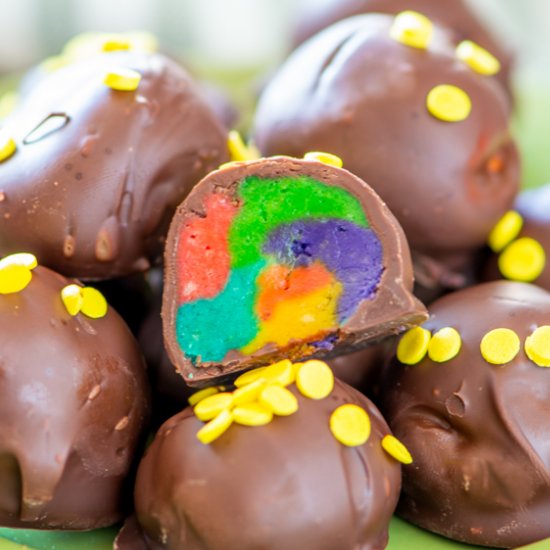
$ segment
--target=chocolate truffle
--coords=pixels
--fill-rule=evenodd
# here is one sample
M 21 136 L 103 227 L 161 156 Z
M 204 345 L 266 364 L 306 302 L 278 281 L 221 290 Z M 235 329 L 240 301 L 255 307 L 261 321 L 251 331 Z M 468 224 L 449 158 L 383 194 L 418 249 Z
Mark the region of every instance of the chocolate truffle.
M 78 276 L 89 280 L 111 278 L 144 271 L 159 258 L 170 219 L 176 207 L 200 178 L 227 159 L 226 132 L 202 99 L 195 85 L 179 65 L 160 55 L 132 52 L 111 52 L 74 62 L 41 80 L 5 122 L 0 147 L 0 254 L 8 254 L 22 249 L 32 251 L 42 263 L 68 276 Z
M 200 550 L 218 548 L 226 550 L 250 548 L 297 550 L 310 549 L 322 550 L 383 549 L 386 545 L 388 524 L 398 498 L 400 482 L 400 463 L 383 448 L 393 452 L 401 444 L 394 439 L 379 412 L 368 399 L 340 381 L 331 379 L 331 370 L 318 360 L 301 364 L 296 375 L 296 384 L 282 372 L 286 369 L 274 365 L 277 374 L 267 368 L 256 379 L 246 372 L 249 381 L 232 393 L 216 394 L 175 416 L 163 425 L 139 466 L 135 492 L 136 515 L 152 548 Z M 196 415 L 201 415 L 228 396 L 235 400 L 206 425 Z M 224 416 L 234 420 L 214 441 L 205 444 L 205 433 Z M 314 363 L 326 376 L 311 372 L 320 384 L 300 375 Z M 253 402 L 245 402 L 257 384 L 262 388 Z M 314 398 L 305 397 L 310 391 L 317 392 L 322 385 L 325 391 Z M 265 398 L 272 392 L 286 396 L 280 400 Z M 284 366 L 291 374 L 296 367 L 286 361 Z M 292 412 L 282 406 L 282 402 L 296 405 Z M 344 416 L 350 423 L 344 429 Z M 275 409 L 282 416 L 272 416 Z
M 480 51 L 473 49 L 469 56 L 458 57 L 447 33 L 419 14 L 393 16 L 369 13 L 339 22 L 302 45 L 285 63 L 264 91 L 256 114 L 254 140 L 264 155 L 283 154 L 299 156 L 310 150 L 328 151 L 342 157 L 345 167 L 372 186 L 402 225 L 412 250 L 415 272 L 424 285 L 458 287 L 468 281 L 462 271 L 469 269 L 473 250 L 483 246 L 492 227 L 512 205 L 519 186 L 518 152 L 509 132 L 507 100 L 501 86 L 493 77 L 477 72 L 496 67 Z
M 395 435 L 403 441 L 414 457 L 414 464 L 404 467 L 403 491 L 398 511 L 404 518 L 424 528 L 467 543 L 500 547 L 516 547 L 550 536 L 550 368 L 550 316 L 550 294 L 536 286 L 518 282 L 498 281 L 456 291 L 431 305 L 429 321 L 404 335 L 397 348 L 397 357 L 385 371 L 381 385 L 382 408 Z
M 396 14 L 405 10 L 413 10 L 423 13 L 438 24 L 449 29 L 452 33 L 453 42 L 457 44 L 465 40 L 473 41 L 492 53 L 501 63 L 502 69 L 498 76 L 510 93 L 510 73 L 512 62 L 510 51 L 497 41 L 472 12 L 464 0 L 316 0 L 308 2 L 302 2 L 302 9 L 298 12 L 294 34 L 294 44 L 300 44 L 320 31 L 336 22 L 349 17 L 362 14 L 375 12 L 391 14 Z
M 110 525 L 122 519 L 127 502 L 128 477 L 149 413 L 149 397 L 144 364 L 136 343 L 126 325 L 95 289 L 83 287 L 43 267 L 36 267 L 31 254 L 9 256 L 0 261 L 0 525 L 10 527 L 85 530 Z
M 489 244 L 494 253 L 487 262 L 485 277 L 489 279 L 502 278 L 534 283 L 543 288 L 550 291 L 550 267 L 549 263 L 550 249 L 550 183 L 538 188 L 524 191 L 517 198 L 514 210 L 505 214 L 492 231 L 489 238 Z
M 361 180 L 342 168 L 319 161 L 277 157 L 255 161 L 232 163 L 204 178 L 179 207 L 170 228 L 165 254 L 165 279 L 162 310 L 164 339 L 169 356 L 189 385 L 200 385 L 209 380 L 288 357 L 292 360 L 349 352 L 371 341 L 399 332 L 425 319 L 425 307 L 411 295 L 412 271 L 408 247 L 401 228 L 377 195 Z M 340 161 L 328 155 L 318 154 L 314 156 L 332 162 Z

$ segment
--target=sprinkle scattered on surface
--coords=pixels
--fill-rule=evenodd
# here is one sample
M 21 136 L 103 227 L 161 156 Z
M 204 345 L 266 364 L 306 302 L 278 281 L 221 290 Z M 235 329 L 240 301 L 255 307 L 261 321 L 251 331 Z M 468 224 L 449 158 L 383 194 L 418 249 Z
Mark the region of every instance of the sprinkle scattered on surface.
M 457 330 L 451 327 L 444 327 L 436 332 L 432 337 L 428 345 L 428 355 L 433 362 L 445 362 L 454 358 L 459 352 L 462 344 L 460 335 Z
M 335 438 L 344 445 L 352 447 L 364 444 L 369 438 L 371 431 L 371 424 L 370 419 L 366 411 L 362 408 L 353 404 L 346 404 L 337 408 L 332 414 L 330 418 L 330 429 Z
M 419 363 L 425 356 L 428 350 L 428 346 L 431 338 L 431 333 L 427 330 L 421 327 L 414 327 L 406 332 L 400 339 L 397 349 L 397 358 L 402 364 L 413 365 Z
M 500 62 L 488 51 L 477 44 L 469 40 L 464 40 L 456 47 L 456 54 L 457 58 L 469 65 L 472 69 L 478 73 L 491 76 L 497 74 L 500 70 Z
M 483 336 L 480 345 L 481 354 L 486 361 L 492 364 L 501 365 L 505 364 L 513 360 L 519 352 L 520 348 L 520 340 L 518 336 L 513 330 L 505 328 L 498 328 L 490 331 Z
M 138 87 L 141 80 L 141 74 L 136 71 L 123 68 L 110 71 L 106 73 L 103 81 L 105 85 L 114 90 L 121 91 L 135 91 Z
M 471 99 L 465 91 L 453 85 L 444 84 L 434 87 L 428 94 L 426 100 L 426 105 L 429 112 L 437 119 L 447 122 L 459 122 L 465 120 L 470 114 L 472 107 Z
M 396 15 L 390 31 L 390 37 L 394 40 L 408 46 L 420 49 L 427 49 L 431 40 L 433 31 L 433 24 L 426 16 L 414 11 L 404 11 Z
M 410 453 L 403 443 L 394 436 L 387 434 L 382 440 L 381 444 L 383 448 L 387 453 L 398 461 L 402 463 L 407 465 L 412 463 L 413 459 Z
M 523 218 L 517 211 L 507 211 L 502 217 L 491 231 L 488 238 L 488 246 L 496 253 L 500 252 L 518 236 L 523 226 Z
M 533 282 L 539 277 L 544 269 L 546 262 L 546 257 L 544 249 L 538 241 L 529 237 L 522 237 L 509 244 L 504 250 L 499 257 L 498 262 L 499 269 L 502 275 L 508 279 L 523 282 Z

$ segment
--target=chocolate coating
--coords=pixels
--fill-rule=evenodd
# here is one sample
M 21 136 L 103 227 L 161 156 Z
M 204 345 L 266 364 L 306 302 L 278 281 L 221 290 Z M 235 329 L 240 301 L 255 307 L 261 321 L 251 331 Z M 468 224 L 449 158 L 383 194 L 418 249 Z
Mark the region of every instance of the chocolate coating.
M 550 430 L 548 422 L 550 395 L 550 369 L 541 367 L 529 360 L 523 349 L 525 340 L 537 326 L 550 324 L 550 294 L 534 285 L 502 281 L 477 286 L 450 294 L 436 302 L 430 307 L 430 320 L 423 325 L 432 332 L 444 327 L 453 327 L 461 334 L 462 346 L 455 359 L 438 364 L 426 357 L 418 365 L 406 366 L 394 361 L 386 371 L 381 386 L 382 408 L 395 435 L 407 446 L 414 458 L 414 464 L 404 467 L 403 491 L 398 511 L 406 520 L 448 537 L 474 544 L 503 547 L 515 547 L 550 536 Z M 480 353 L 480 341 L 486 333 L 495 328 L 513 329 L 521 341 L 520 351 L 512 361 L 502 365 L 489 364 Z
M 455 58 L 450 36 L 437 27 L 428 50 L 407 47 L 388 36 L 394 17 L 370 13 L 339 22 L 302 45 L 285 63 L 264 91 L 256 114 L 254 140 L 264 155 L 285 154 L 299 157 L 308 151 L 327 151 L 342 157 L 345 167 L 371 185 L 401 223 L 411 247 L 414 263 L 424 267 L 420 271 L 433 274 L 443 286 L 459 286 L 466 279 L 460 271 L 457 279 L 453 272 L 456 266 L 466 266 L 473 250 L 484 245 L 491 228 L 511 206 L 519 187 L 519 166 L 517 149 L 509 134 L 507 100 L 498 82 L 493 78 L 478 74 Z M 426 109 L 426 98 L 431 89 L 440 84 L 452 84 L 466 91 L 472 102 L 471 114 L 462 122 L 445 122 L 434 117 Z
M 162 312 L 164 340 L 169 357 L 190 386 L 204 385 L 207 380 L 222 378 L 245 369 L 265 365 L 285 357 L 295 360 L 311 357 L 322 357 L 348 352 L 387 336 L 401 332 L 408 326 L 416 325 L 425 318 L 425 308 L 412 294 L 412 268 L 406 240 L 398 223 L 376 194 L 362 181 L 346 170 L 318 162 L 281 157 L 232 164 L 211 174 L 201 181 L 178 209 L 171 225 L 165 253 L 165 280 Z M 178 255 L 183 230 L 192 226 L 193 220 L 207 217 L 204 201 L 217 193 L 228 202 L 237 202 L 236 188 L 246 177 L 265 178 L 282 178 L 286 176 L 309 177 L 327 187 L 345 191 L 357 201 L 369 223 L 369 230 L 379 238 L 381 275 L 373 293 L 367 297 L 360 296 L 354 313 L 336 330 L 330 329 L 321 338 L 295 339 L 282 347 L 269 343 L 250 353 L 233 348 L 219 361 L 190 357 L 181 346 L 177 335 L 181 295 L 180 272 L 183 264 Z M 364 257 L 358 258 L 358 249 L 349 254 L 343 246 L 340 250 L 341 263 L 346 263 L 348 271 L 365 271 L 359 261 L 364 262 Z M 211 330 L 213 339 L 215 330 L 222 334 L 228 324 L 215 318 L 216 326 Z M 211 281 L 220 261 L 212 265 L 204 263 Z M 317 244 L 306 242 L 304 254 L 309 259 Z M 205 250 L 205 255 L 215 244 L 211 243 Z M 284 230 L 294 224 L 279 225 Z M 295 265 L 302 266 L 300 255 Z M 269 236 L 277 235 L 277 226 Z M 326 244 L 318 247 L 326 252 Z M 241 301 L 242 291 L 237 295 Z M 325 220 L 316 221 L 323 224 Z
M 275 418 L 266 426 L 252 428 L 234 424 L 218 439 L 207 446 L 199 442 L 195 435 L 203 425 L 188 408 L 164 424 L 140 464 L 135 491 L 136 515 L 148 537 L 151 548 L 229 550 L 247 548 L 302 550 L 308 548 L 319 550 L 383 549 L 387 542 L 387 527 L 399 493 L 400 465 L 383 451 L 379 440 L 390 431 L 374 405 L 363 396 L 338 380 L 332 395 L 322 400 L 305 399 L 294 386 L 289 387 L 299 401 L 299 410 L 291 416 Z M 329 429 L 329 417 L 333 410 L 345 403 L 354 403 L 368 411 L 372 424 L 372 432 L 367 442 L 359 447 L 345 447 L 334 438 Z
M 56 71 L 40 81 L 5 122 L 5 130 L 16 140 L 17 152 L 0 164 L 0 255 L 25 250 L 35 253 L 40 262 L 66 275 L 90 279 L 111 278 L 144 271 L 159 259 L 169 221 L 177 205 L 200 178 L 227 159 L 225 130 L 203 101 L 193 82 L 179 66 L 161 55 L 126 52 L 113 52 L 78 61 Z M 107 71 L 120 68 L 137 70 L 142 76 L 137 91 L 114 91 L 102 82 Z
M 440 25 L 449 28 L 452 32 L 453 42 L 457 44 L 463 40 L 470 40 L 480 45 L 497 57 L 501 63 L 501 70 L 498 77 L 508 89 L 510 96 L 510 74 L 512 63 L 512 57 L 508 48 L 504 47 L 481 23 L 463 0 L 386 0 L 315 0 L 315 2 L 305 3 L 302 9 L 298 14 L 294 34 L 294 41 L 296 45 L 300 44 L 325 28 L 338 21 L 356 15 L 375 12 L 393 14 L 406 10 L 413 10 L 422 13 Z
M 129 472 L 149 414 L 149 397 L 144 364 L 136 343 L 128 329 L 111 307 L 103 318 L 91 319 L 81 314 L 71 317 L 61 301 L 61 288 L 73 282 L 43 267 L 37 267 L 28 286 L 17 294 L 0 295 L 0 526 L 51 529 L 91 529 L 110 525 L 120 520 L 126 511 Z

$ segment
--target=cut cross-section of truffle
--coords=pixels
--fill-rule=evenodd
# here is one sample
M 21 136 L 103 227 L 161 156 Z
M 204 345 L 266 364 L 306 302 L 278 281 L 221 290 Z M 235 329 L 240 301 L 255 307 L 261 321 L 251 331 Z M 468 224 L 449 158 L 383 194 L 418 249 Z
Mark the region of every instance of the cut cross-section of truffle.
M 376 194 L 361 180 L 344 169 L 316 161 L 278 157 L 228 165 L 203 179 L 178 209 L 171 226 L 166 247 L 163 307 L 164 336 L 169 356 L 190 385 L 199 385 L 210 379 L 271 362 L 284 355 L 294 359 L 335 354 L 400 331 L 424 319 L 426 309 L 411 295 L 412 271 L 408 247 L 400 226 Z

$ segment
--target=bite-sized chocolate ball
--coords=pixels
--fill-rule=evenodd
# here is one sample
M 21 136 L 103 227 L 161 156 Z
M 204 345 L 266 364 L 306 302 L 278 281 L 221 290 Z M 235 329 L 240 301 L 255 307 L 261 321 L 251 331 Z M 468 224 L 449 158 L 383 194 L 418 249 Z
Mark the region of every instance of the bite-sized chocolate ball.
M 425 308 L 412 294 L 412 268 L 408 247 L 401 228 L 380 198 L 362 180 L 338 166 L 340 160 L 329 155 L 315 154 L 305 159 L 278 157 L 228 164 L 204 178 L 178 208 L 170 227 L 165 254 L 165 278 L 162 314 L 165 345 L 171 360 L 190 386 L 198 386 L 249 368 L 262 366 L 283 358 L 298 360 L 349 352 L 420 323 L 425 319 Z
M 404 518 L 424 528 L 467 543 L 507 548 L 520 546 L 550 536 L 550 367 L 550 294 L 536 286 L 518 282 L 498 281 L 458 291 L 435 302 L 430 309 L 430 321 L 404 335 L 398 346 L 396 358 L 385 371 L 381 386 L 382 408 L 395 435 L 404 442 L 414 457 L 414 464 L 404 467 L 403 491 L 398 511 Z
M 453 270 L 462 263 L 466 265 L 473 250 L 484 245 L 491 228 L 512 205 L 519 186 L 518 152 L 509 132 L 507 100 L 499 83 L 485 72 L 495 68 L 486 55 L 474 49 L 458 56 L 448 34 L 421 16 L 368 14 L 354 17 L 333 25 L 300 47 L 285 63 L 264 91 L 256 114 L 254 138 L 262 153 L 301 156 L 308 151 L 328 151 L 341 157 L 345 167 L 373 187 L 402 225 L 413 253 L 413 259 L 425 274 L 433 273 L 443 286 L 459 286 L 464 277 L 453 283 Z
M 513 211 L 507 212 L 495 227 L 489 238 L 489 243 L 493 253 L 487 261 L 484 273 L 485 279 L 496 279 L 503 278 L 533 283 L 545 289 L 550 291 L 550 183 L 535 189 L 525 190 L 518 197 Z
M 374 12 L 396 14 L 405 10 L 413 10 L 423 13 L 434 21 L 452 31 L 453 42 L 457 44 L 465 40 L 473 41 L 489 51 L 501 62 L 502 69 L 499 75 L 500 80 L 509 88 L 512 59 L 509 49 L 500 44 L 469 8 L 465 0 L 386 0 L 312 0 L 303 3 L 297 17 L 294 32 L 294 42 L 298 45 L 333 23 L 352 16 Z
M 228 158 L 225 130 L 202 99 L 194 83 L 178 65 L 161 55 L 132 52 L 110 52 L 71 63 L 41 80 L 5 122 L 0 154 L 0 253 L 5 254 L 24 249 L 35 253 L 40 262 L 68 276 L 78 276 L 89 280 L 111 278 L 144 271 L 159 259 L 169 221 L 176 207 L 199 179 Z
M 242 402 L 243 395 L 252 390 L 251 385 L 260 383 L 257 379 L 233 393 L 235 401 L 242 400 L 230 410 L 226 409 L 206 425 L 188 408 L 164 424 L 140 464 L 135 491 L 136 514 L 151 548 L 200 550 L 256 548 L 297 550 L 310 549 L 322 550 L 383 549 L 387 542 L 387 528 L 399 494 L 400 464 L 383 449 L 382 440 L 398 445 L 378 411 L 369 400 L 339 380 L 324 398 L 312 399 L 304 396 L 313 386 L 305 382 L 300 392 L 292 382 L 287 388 L 278 385 L 274 393 L 283 393 L 289 401 L 264 399 L 275 386 L 259 394 L 258 402 Z M 234 419 L 226 431 L 210 443 L 199 441 L 212 426 L 228 416 Z M 261 402 L 279 406 L 283 401 L 297 405 L 293 412 L 278 410 L 283 416 L 276 416 Z M 204 399 L 195 408 L 195 414 L 201 415 L 212 406 Z M 298 379 L 301 372 L 309 363 L 304 363 L 297 372 Z M 346 445 L 335 437 L 346 438 Z
M 43 267 L 35 267 L 30 255 L 17 255 L 0 260 L 0 526 L 28 528 L 87 530 L 114 524 L 123 517 L 128 505 L 129 476 L 149 413 L 149 396 L 144 363 L 136 343 L 126 325 L 96 290 L 81 286 Z

